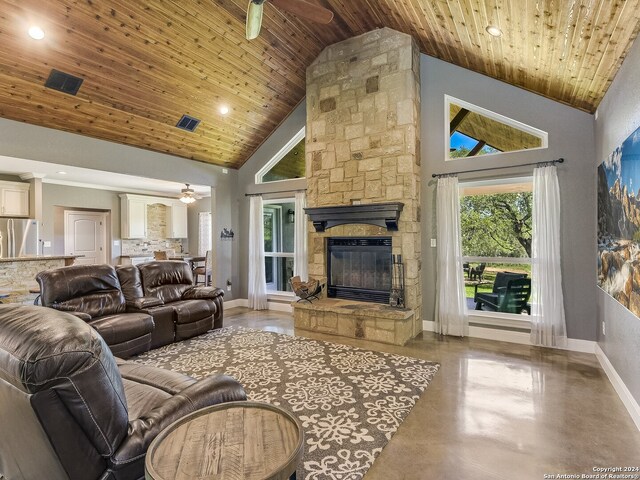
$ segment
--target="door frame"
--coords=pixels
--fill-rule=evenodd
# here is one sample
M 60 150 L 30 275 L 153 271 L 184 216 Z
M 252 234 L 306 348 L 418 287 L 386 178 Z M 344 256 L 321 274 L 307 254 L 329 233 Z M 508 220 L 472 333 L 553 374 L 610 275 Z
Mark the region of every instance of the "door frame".
M 104 228 L 103 231 L 103 240 L 105 259 L 106 264 L 112 264 L 111 239 L 111 210 L 99 210 L 79 208 L 74 209 L 65 209 L 63 217 L 63 250 L 66 256 L 67 248 L 67 240 L 69 233 L 67 229 L 68 217 L 71 214 L 94 214 L 101 215 Z

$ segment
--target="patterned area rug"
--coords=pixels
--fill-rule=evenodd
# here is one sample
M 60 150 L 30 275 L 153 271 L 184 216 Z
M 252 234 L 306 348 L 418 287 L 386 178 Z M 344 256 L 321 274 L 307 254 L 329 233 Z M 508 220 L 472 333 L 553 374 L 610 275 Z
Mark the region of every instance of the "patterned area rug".
M 308 480 L 356 480 L 362 478 L 412 408 L 439 368 L 438 364 L 419 359 L 361 349 L 354 347 L 241 327 L 228 327 L 185 341 L 157 349 L 137 357 L 134 361 L 180 372 L 198 378 L 220 372 L 233 376 L 244 386 L 250 400 L 266 402 L 284 407 L 297 415 L 305 430 L 305 450 L 302 464 L 298 467 L 297 478 Z

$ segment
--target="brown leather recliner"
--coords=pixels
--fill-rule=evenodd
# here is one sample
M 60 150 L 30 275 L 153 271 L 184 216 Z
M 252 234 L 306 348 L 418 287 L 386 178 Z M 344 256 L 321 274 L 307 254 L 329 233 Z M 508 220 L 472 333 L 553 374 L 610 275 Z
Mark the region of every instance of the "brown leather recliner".
M 145 312 L 127 313 L 125 298 L 121 290 L 120 282 L 114 268 L 109 265 L 76 265 L 40 272 L 35 276 L 40 286 L 42 306 L 72 313 L 81 318 L 97 330 L 116 356 L 125 358 L 150 350 L 151 340 L 154 324 L 152 317 Z
M 183 340 L 204 333 L 213 328 L 222 328 L 224 291 L 217 287 L 193 287 L 193 274 L 188 264 L 182 261 L 154 261 L 135 266 L 118 267 L 117 271 L 127 303 L 128 311 L 146 312 L 152 315 L 158 326 L 164 322 L 156 318 L 154 307 L 135 306 L 138 302 L 142 304 L 154 298 L 160 300 L 165 307 L 172 307 L 174 315 L 173 319 L 175 326 L 175 341 Z
M 150 443 L 163 428 L 195 410 L 218 403 L 247 399 L 242 386 L 230 377 L 219 375 L 198 380 L 167 370 L 130 363 L 115 359 L 98 333 L 75 316 L 47 308 L 17 305 L 0 305 L 0 438 L 0 476 L 13 480 L 135 480 L 143 478 L 145 454 Z

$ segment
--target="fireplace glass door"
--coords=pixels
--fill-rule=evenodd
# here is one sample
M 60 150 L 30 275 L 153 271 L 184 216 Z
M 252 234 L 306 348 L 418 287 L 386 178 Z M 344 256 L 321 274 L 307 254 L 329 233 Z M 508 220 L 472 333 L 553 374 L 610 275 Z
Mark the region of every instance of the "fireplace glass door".
M 335 237 L 328 239 L 328 253 L 327 258 L 328 282 L 327 293 L 328 297 L 383 303 L 388 304 L 392 280 L 391 237 Z

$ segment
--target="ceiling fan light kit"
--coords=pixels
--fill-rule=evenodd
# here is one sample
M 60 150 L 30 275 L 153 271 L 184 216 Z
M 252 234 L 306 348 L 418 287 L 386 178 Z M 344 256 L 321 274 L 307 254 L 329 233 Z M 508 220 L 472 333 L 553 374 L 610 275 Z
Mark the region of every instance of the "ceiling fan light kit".
M 186 204 L 190 204 L 195 202 L 196 201 L 195 194 L 195 190 L 191 189 L 189 184 L 185 184 L 186 186 L 187 187 L 181 190 L 181 195 L 179 199 L 182 202 Z

